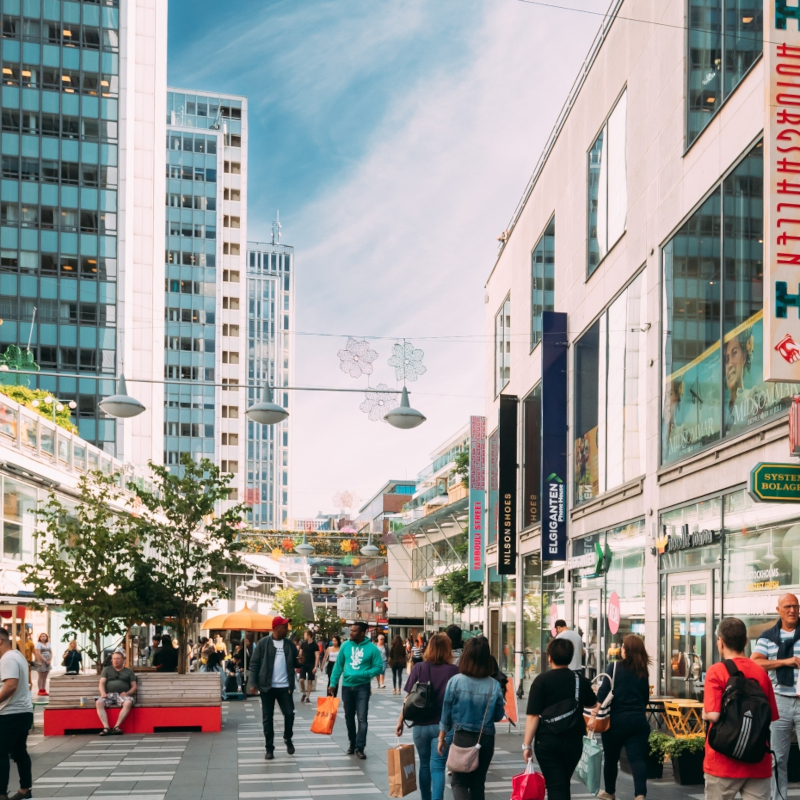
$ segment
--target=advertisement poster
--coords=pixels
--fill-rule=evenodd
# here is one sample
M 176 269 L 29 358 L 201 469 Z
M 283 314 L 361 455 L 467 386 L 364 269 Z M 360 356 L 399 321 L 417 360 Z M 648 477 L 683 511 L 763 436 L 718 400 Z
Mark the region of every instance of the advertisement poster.
M 510 395 L 500 395 L 499 424 L 499 490 L 498 573 L 502 575 L 515 575 L 517 568 L 517 462 L 518 397 Z
M 575 457 L 574 474 L 576 503 L 585 502 L 599 495 L 599 454 L 597 441 L 598 427 L 596 426 L 583 436 L 576 439 L 574 449 Z
M 482 582 L 484 578 L 485 538 L 485 496 L 486 482 L 485 478 L 486 464 L 486 421 L 484 416 L 471 416 L 470 421 L 469 466 L 469 545 L 468 578 L 469 582 Z
M 497 540 L 499 525 L 499 431 L 495 430 L 489 438 L 489 455 L 488 500 L 489 509 L 488 518 L 488 535 L 487 544 L 493 544 Z

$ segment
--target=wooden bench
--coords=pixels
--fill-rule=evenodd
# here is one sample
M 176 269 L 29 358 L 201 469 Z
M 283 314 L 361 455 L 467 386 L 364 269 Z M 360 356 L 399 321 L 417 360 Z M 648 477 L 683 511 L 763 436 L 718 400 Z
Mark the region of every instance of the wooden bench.
M 125 733 L 150 733 L 174 731 L 192 731 L 217 732 L 221 730 L 221 694 L 220 677 L 218 673 L 165 674 L 137 673 L 136 704 L 121 726 Z M 102 728 L 95 706 L 95 699 L 99 694 L 99 676 L 95 674 L 53 676 L 50 681 L 50 701 L 44 712 L 44 735 L 61 735 L 82 732 L 99 732 Z M 110 725 L 115 725 L 120 709 L 111 708 L 107 711 Z

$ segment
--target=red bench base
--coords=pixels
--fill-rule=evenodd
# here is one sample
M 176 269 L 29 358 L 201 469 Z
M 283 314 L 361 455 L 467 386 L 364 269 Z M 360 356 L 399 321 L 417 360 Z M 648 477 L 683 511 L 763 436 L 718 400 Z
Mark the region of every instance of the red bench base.
M 123 733 L 154 733 L 183 729 L 207 732 L 219 732 L 221 728 L 221 706 L 199 707 L 134 707 L 122 724 Z M 44 708 L 44 735 L 48 736 L 97 731 L 103 730 L 95 707 L 58 709 Z M 110 725 L 114 727 L 120 712 L 119 708 L 111 708 L 107 710 Z

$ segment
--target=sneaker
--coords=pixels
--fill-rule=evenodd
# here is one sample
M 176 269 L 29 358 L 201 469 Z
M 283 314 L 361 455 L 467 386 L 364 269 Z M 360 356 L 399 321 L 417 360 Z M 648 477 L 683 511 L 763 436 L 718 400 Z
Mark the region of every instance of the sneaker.
M 285 741 L 287 752 L 290 755 L 294 755 L 295 751 L 295 745 L 294 747 L 292 740 L 287 740 L 289 741 Z
M 358 759 L 365 760 L 366 760 L 366 755 L 364 751 L 362 750 L 356 750 L 355 753 Z
M 265 760 L 272 760 L 274 759 L 274 755 L 272 750 L 266 750 L 265 753 Z
M 25 800 L 33 797 L 31 788 L 23 793 L 19 790 L 9 797 L 8 800 Z
M 602 790 L 595 795 L 601 800 L 615 800 L 615 795 Z

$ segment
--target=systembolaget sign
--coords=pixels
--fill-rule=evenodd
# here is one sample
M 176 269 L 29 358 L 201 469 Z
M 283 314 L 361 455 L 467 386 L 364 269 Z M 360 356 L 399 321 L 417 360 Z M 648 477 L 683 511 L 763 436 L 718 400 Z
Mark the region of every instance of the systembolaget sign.
M 765 196 L 763 365 L 764 379 L 770 381 L 793 382 L 800 380 L 800 31 L 800 5 L 790 5 L 791 0 L 767 0 L 764 4 L 764 52 L 767 93 L 765 135 Z

